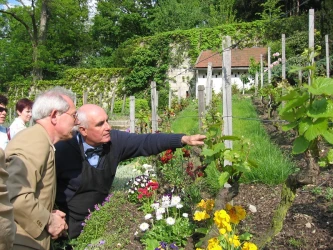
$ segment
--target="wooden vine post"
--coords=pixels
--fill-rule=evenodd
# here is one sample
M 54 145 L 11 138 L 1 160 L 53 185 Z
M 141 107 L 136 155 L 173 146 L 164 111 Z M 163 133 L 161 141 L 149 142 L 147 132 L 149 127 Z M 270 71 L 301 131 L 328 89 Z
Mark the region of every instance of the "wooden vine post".
M 212 76 L 212 64 L 210 61 L 208 64 L 207 70 L 207 74 L 206 91 L 206 106 L 210 106 L 212 97 L 212 80 L 211 82 Z
M 222 105 L 223 113 L 223 135 L 228 136 L 232 135 L 232 102 L 231 79 L 231 36 L 226 36 L 222 44 L 223 57 L 222 64 L 222 83 L 223 107 Z M 232 148 L 233 146 L 231 140 L 225 140 L 225 148 Z M 223 165 L 231 165 L 230 161 L 225 161 Z
M 157 114 L 156 96 L 157 95 L 156 90 L 156 82 L 152 81 L 151 84 L 151 100 L 152 118 L 152 133 L 156 133 L 157 129 L 158 131 Z
M 310 65 L 313 65 L 314 63 L 314 9 L 310 9 L 309 12 L 309 46 L 310 56 L 311 62 L 310 60 Z M 308 80 L 310 86 L 311 84 L 311 78 L 314 73 L 310 68 L 309 72 L 309 76 Z
M 282 34 L 282 80 L 286 79 L 286 60 L 285 45 L 285 34 Z
M 263 88 L 264 82 L 264 74 L 263 70 L 264 72 L 263 65 L 263 56 L 264 55 L 260 54 L 260 78 L 261 88 Z
M 202 119 L 205 113 L 205 106 L 204 93 L 205 87 L 202 85 L 198 85 L 198 101 L 199 123 L 199 131 L 202 132 Z
M 268 66 L 267 70 L 268 68 L 268 84 L 271 84 L 271 49 L 272 48 L 268 47 L 268 56 L 267 58 Z
M 122 108 L 121 114 L 124 114 L 125 110 L 126 102 L 126 94 L 124 94 Z
M 134 133 L 136 132 L 135 129 L 135 98 L 134 96 L 130 96 L 130 133 Z
M 328 79 L 330 76 L 330 67 L 329 52 L 329 42 L 328 35 L 325 35 L 325 44 L 326 60 L 326 75 Z

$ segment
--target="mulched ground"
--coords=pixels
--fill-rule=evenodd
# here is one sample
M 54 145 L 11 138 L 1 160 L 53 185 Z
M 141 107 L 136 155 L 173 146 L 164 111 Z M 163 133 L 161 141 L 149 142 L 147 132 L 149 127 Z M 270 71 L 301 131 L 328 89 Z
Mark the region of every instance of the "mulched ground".
M 316 185 L 309 185 L 297 190 L 297 195 L 292 205 L 287 214 L 283 228 L 279 234 L 275 236 L 271 242 L 264 249 L 304 249 L 308 250 L 319 249 L 333 249 L 333 193 L 333 169 L 321 169 L 321 172 L 317 179 Z M 256 206 L 257 212 L 253 213 L 249 212 L 248 217 L 241 225 L 243 229 L 251 232 L 254 236 L 254 241 L 258 240 L 270 227 L 274 211 L 280 202 L 281 186 L 269 186 L 261 184 L 241 184 L 239 194 L 234 200 L 234 204 L 238 204 L 247 207 L 250 205 Z M 290 154 L 292 135 L 280 132 L 268 122 L 265 127 L 275 143 L 280 146 L 284 152 Z M 305 164 L 302 157 L 298 156 L 293 158 L 298 167 L 302 167 Z M 257 105 L 259 114 L 265 119 L 265 115 L 262 111 L 262 107 Z

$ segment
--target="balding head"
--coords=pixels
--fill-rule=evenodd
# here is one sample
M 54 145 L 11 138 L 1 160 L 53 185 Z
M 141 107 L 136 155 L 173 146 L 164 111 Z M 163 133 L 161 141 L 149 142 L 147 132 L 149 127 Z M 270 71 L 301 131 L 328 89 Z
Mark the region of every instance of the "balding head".
M 88 128 L 89 124 L 89 121 L 91 121 L 91 118 L 101 113 L 105 113 L 106 114 L 104 110 L 100 107 L 98 105 L 92 104 L 84 104 L 79 108 L 77 113 L 78 115 L 78 119 L 80 123 L 80 126 L 87 128 Z
M 85 104 L 79 108 L 77 113 L 78 115 L 79 127 L 79 131 L 82 136 L 87 143 L 92 146 L 97 146 L 110 141 L 110 132 L 111 128 L 108 122 L 108 117 L 106 113 L 103 108 L 93 104 Z

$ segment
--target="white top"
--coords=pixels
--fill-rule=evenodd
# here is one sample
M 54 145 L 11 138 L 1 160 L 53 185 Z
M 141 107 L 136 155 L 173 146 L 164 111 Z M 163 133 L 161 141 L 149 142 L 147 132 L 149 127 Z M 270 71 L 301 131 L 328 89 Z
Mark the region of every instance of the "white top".
M 0 148 L 2 148 L 4 150 L 6 147 L 8 143 L 7 129 L 5 127 L 1 126 L 0 127 Z
M 20 131 L 26 128 L 26 126 L 24 122 L 21 118 L 17 117 L 12 123 L 9 128 L 10 130 L 10 137 L 12 140 L 14 136 Z

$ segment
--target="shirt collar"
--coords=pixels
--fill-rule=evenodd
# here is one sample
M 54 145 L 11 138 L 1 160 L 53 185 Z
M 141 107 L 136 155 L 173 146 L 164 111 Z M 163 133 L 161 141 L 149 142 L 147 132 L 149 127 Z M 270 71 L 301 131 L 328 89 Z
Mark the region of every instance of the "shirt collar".
M 77 133 L 77 139 L 79 143 L 80 141 L 80 137 L 81 137 L 83 148 L 84 153 L 87 149 L 92 148 L 96 148 L 92 146 L 91 146 L 85 142 L 84 138 L 82 137 L 80 133 Z

